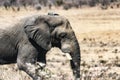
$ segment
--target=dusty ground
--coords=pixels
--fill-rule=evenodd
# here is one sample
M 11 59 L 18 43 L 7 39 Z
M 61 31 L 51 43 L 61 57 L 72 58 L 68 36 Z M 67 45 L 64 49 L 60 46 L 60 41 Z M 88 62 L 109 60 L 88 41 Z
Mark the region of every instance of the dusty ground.
M 78 39 L 81 49 L 81 72 L 82 80 L 120 80 L 120 33 L 120 9 L 116 9 L 102 10 L 98 8 L 73 9 L 66 11 L 59 9 L 48 10 L 46 9 L 41 11 L 29 10 L 25 11 L 24 8 L 22 11 L 18 12 L 14 12 L 10 10 L 9 11 L 5 11 L 2 7 L 0 10 L 0 28 L 2 28 L 4 29 L 15 23 L 20 19 L 24 17 L 29 15 L 40 14 L 46 14 L 49 12 L 54 12 L 59 13 L 59 14 L 68 18 Z M 48 74 L 53 75 L 54 79 L 46 79 L 49 80 L 73 80 L 73 79 L 70 67 L 69 66 L 69 61 L 62 55 L 60 50 L 55 48 L 48 52 L 47 59 L 48 63 L 47 61 Z M 12 65 L 4 65 L 0 66 L 0 80 L 32 80 L 23 72 L 18 70 L 16 65 L 14 64 L 10 64 Z

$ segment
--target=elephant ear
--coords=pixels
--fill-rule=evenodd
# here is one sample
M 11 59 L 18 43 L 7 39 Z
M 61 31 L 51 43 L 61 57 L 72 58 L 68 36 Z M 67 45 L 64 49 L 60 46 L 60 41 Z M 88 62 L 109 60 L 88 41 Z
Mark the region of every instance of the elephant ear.
M 24 26 L 24 30 L 30 41 L 35 47 L 38 46 L 36 47 L 40 47 L 46 50 L 50 50 L 51 48 L 51 40 L 49 26 L 45 23 L 43 19 L 33 18 L 31 19 L 29 19 L 25 24 L 27 25 Z

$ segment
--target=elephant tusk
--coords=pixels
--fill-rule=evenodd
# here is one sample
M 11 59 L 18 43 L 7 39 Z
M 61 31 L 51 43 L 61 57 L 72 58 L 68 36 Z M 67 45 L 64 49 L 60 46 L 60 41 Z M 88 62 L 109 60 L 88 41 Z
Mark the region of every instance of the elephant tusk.
M 72 60 L 72 58 L 70 54 L 69 53 L 65 53 L 65 57 L 66 56 L 68 60 Z
M 35 63 L 42 68 L 44 68 L 46 65 L 47 64 L 40 62 Z

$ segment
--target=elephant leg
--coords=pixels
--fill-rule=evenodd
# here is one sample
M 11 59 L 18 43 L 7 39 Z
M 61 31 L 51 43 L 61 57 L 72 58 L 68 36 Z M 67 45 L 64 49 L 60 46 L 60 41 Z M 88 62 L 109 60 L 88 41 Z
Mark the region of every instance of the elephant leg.
M 18 65 L 19 69 L 20 69 L 26 72 L 29 76 L 33 78 L 33 80 L 41 80 L 41 77 L 37 74 L 39 71 L 39 69 L 36 64 L 28 63 L 23 64 L 22 62 L 22 64 L 18 63 Z
M 19 68 L 19 69 L 24 71 L 30 76 L 34 79 L 32 80 L 40 80 L 41 79 L 38 73 L 40 69 L 40 66 L 38 66 L 36 61 L 37 55 L 37 50 L 31 45 L 26 45 L 22 46 L 19 50 L 17 60 L 17 64 Z
M 17 61 L 14 60 L 10 60 L 0 59 L 0 64 L 4 64 L 15 63 Z
M 8 64 L 8 61 L 1 59 L 0 60 L 0 64 Z
M 37 57 L 37 61 L 38 61 L 40 66 L 43 68 L 46 66 L 46 55 L 47 51 L 45 50 L 41 50 L 41 52 L 39 53 Z

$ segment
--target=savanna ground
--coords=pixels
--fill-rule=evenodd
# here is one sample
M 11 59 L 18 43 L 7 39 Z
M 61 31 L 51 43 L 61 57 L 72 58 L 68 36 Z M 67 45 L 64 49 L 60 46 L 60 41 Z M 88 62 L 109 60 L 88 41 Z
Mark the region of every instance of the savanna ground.
M 49 12 L 55 12 L 69 19 L 70 22 L 79 42 L 81 49 L 81 72 L 82 80 L 120 80 L 120 9 L 116 9 L 100 10 L 102 9 L 96 7 L 96 8 L 73 9 L 71 9 L 66 11 L 61 9 L 54 9 L 50 10 L 46 9 L 40 11 L 36 11 L 32 9 L 26 11 L 23 9 L 19 12 L 14 12 L 11 10 L 9 10 L 7 11 L 2 8 L 0 8 L 0 28 L 2 28 L 4 29 L 17 22 L 22 18 L 27 16 L 36 14 L 45 15 Z M 50 50 L 47 55 L 47 64 L 46 69 L 48 70 L 44 70 L 49 74 L 45 74 L 47 75 L 47 78 L 44 80 L 73 80 L 72 74 L 71 70 L 69 66 L 69 62 L 59 49 L 55 48 L 54 48 Z M 0 80 L 31 80 L 31 78 L 22 71 L 19 71 L 15 63 L 10 65 L 0 65 Z

